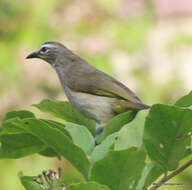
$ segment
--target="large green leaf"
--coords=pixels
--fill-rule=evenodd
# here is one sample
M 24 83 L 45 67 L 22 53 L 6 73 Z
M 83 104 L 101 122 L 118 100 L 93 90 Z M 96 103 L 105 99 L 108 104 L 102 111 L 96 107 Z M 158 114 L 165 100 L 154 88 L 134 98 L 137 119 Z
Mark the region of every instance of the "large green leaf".
M 73 124 L 75 123 L 71 123 L 67 122 L 69 123 L 65 123 L 65 128 L 69 133 L 71 136 L 73 140 L 73 143 L 80 147 L 85 153 L 90 154 L 92 151 L 95 145 L 95 143 L 94 139 L 92 135 L 87 128 L 81 125 Z
M 38 104 L 32 105 L 34 106 L 41 110 L 41 111 L 46 112 L 64 120 L 70 122 L 86 126 L 94 135 L 95 131 L 95 121 L 89 119 L 84 116 L 79 112 L 75 109 L 73 108 L 69 102 L 66 102 L 54 100 L 49 100 L 47 99 L 42 101 Z
M 118 132 L 114 133 L 105 138 L 104 141 L 100 144 L 96 146 L 92 153 L 91 157 L 94 162 L 95 162 L 101 159 L 110 151 L 112 146 L 113 146 L 115 141 L 118 136 Z
M 104 185 L 98 184 L 100 183 L 92 182 L 88 182 L 86 183 L 81 183 L 75 184 L 71 184 L 69 187 L 70 190 L 110 190 L 109 187 L 108 187 Z
M 102 139 L 103 139 L 109 135 L 120 130 L 124 125 L 132 121 L 135 117 L 137 113 L 138 112 L 128 111 L 127 112 L 120 114 L 114 117 L 105 127 L 102 135 Z
M 7 114 L 3 117 L 2 121 L 3 123 L 8 120 L 10 119 L 17 118 L 23 119 L 26 118 L 35 118 L 34 114 L 32 112 L 24 110 L 17 110 L 19 111 L 13 110 L 15 111 L 10 111 L 6 113 Z
M 7 134 L 17 134 L 24 133 L 26 132 L 22 129 L 21 129 L 17 126 L 14 125 L 14 123 L 13 125 L 11 121 L 13 121 L 18 118 L 14 118 L 16 119 L 11 119 L 8 121 L 2 123 L 2 126 L 0 131 L 0 135 Z
M 190 133 L 188 133 L 192 131 L 192 110 L 189 109 L 157 104 L 152 107 L 149 114 L 146 119 L 145 125 L 144 136 L 144 143 L 147 151 L 151 159 L 155 163 L 166 171 L 176 169 L 178 165 L 179 160 L 185 157 L 189 152 L 188 146 L 190 146 Z
M 51 157 L 55 156 L 60 157 L 54 150 L 48 147 L 37 138 L 33 136 L 30 134 L 26 134 L 26 132 L 24 129 L 20 128 L 12 123 L 13 121 L 18 120 L 14 116 L 16 116 L 14 114 L 10 115 L 14 117 L 9 118 L 8 121 L 4 121 L 2 130 L 0 133 L 0 141 L 2 145 L 0 149 L 0 158 L 20 158 L 31 154 L 38 153 L 45 156 Z M 41 119 L 41 121 L 45 122 L 46 123 L 51 127 L 55 128 L 61 131 L 65 135 L 71 139 L 71 137 L 67 130 L 65 130 L 64 125 L 60 123 L 50 120 Z M 15 111 L 12 113 L 21 113 L 24 111 L 20 112 L 15 112 Z M 16 119 L 10 119 L 11 118 L 15 118 Z
M 115 141 L 115 145 L 114 149 L 117 150 L 121 150 L 126 149 L 133 146 L 137 147 L 141 146 L 142 142 L 143 135 L 144 125 L 145 118 L 147 111 L 146 112 L 142 111 L 143 112 L 138 113 L 137 117 L 130 123 L 125 125 L 119 132 L 118 138 L 116 142 Z
M 188 107 L 192 106 L 192 90 L 188 95 L 184 96 L 177 101 L 175 105 L 181 107 Z
M 42 121 L 49 125 L 50 127 L 55 128 L 59 130 L 66 136 L 70 139 L 68 140 L 72 140 L 71 136 L 67 130 L 65 129 L 66 125 L 63 124 L 52 120 L 40 119 Z
M 65 130 L 65 125 L 61 123 L 51 120 L 39 119 L 42 121 L 48 124 L 50 127 L 55 128 L 59 130 L 67 137 L 69 137 L 69 140 L 73 140 L 72 139 L 70 135 L 66 129 Z M 54 157 L 58 156 L 56 157 L 60 158 L 60 155 L 52 149 L 48 147 L 49 148 L 47 148 L 44 150 L 38 153 L 41 155 L 49 157 Z
M 37 183 L 33 181 L 33 177 L 29 176 L 22 176 L 21 175 L 20 180 L 22 184 L 25 188 L 27 190 L 42 190 L 41 186 Z
M 103 159 L 96 162 L 95 162 L 91 171 L 91 175 L 90 180 L 96 181 L 102 184 L 104 184 L 108 186 L 113 190 L 127 190 L 132 189 L 132 186 L 136 183 L 140 176 L 144 166 L 144 161 L 146 156 L 144 151 L 142 149 L 138 149 L 133 147 L 126 150 L 116 151 L 110 151 Z
M 90 165 L 90 164 L 84 152 L 77 146 L 72 143 L 70 139 L 59 130 L 55 128 L 51 127 L 46 123 L 40 120 L 29 118 L 31 119 L 26 119 L 14 121 L 14 124 L 18 126 L 23 129 L 30 134 L 31 134 L 36 137 L 46 145 L 54 150 L 54 151 L 63 156 L 77 169 L 83 174 L 85 178 L 87 178 Z
M 0 158 L 19 158 L 35 153 L 39 152 L 45 149 L 46 147 L 44 144 L 35 137 L 31 135 L 26 133 L 21 133 L 23 134 L 8 134 L 0 135 L 0 141 L 2 145 L 1 144 L 0 153 Z
M 1 144 L 0 151 L 0 158 L 20 158 L 31 154 L 36 153 L 45 149 L 46 147 L 39 139 L 35 137 L 30 134 L 26 133 L 25 130 L 21 129 L 10 122 L 14 120 L 15 119 L 8 119 L 10 120 L 4 122 L 2 130 L 0 132 L 0 140 Z
M 19 127 L 15 126 L 10 122 L 7 121 L 17 118 L 19 119 L 30 118 L 35 118 L 34 114 L 32 112 L 24 110 L 17 110 L 19 111 L 13 110 L 15 111 L 10 111 L 6 113 L 2 120 L 2 127 L 1 127 L 2 129 L 1 134 L 15 133 L 19 133 L 24 131 L 23 130 L 18 128 Z

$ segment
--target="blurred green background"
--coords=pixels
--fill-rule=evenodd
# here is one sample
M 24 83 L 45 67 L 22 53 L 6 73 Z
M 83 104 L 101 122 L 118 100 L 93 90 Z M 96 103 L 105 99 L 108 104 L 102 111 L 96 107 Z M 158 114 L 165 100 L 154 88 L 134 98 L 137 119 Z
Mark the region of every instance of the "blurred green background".
M 28 105 L 38 103 L 45 98 L 50 98 L 62 100 L 66 98 L 65 97 L 55 73 L 49 65 L 39 60 L 25 60 L 26 56 L 46 41 L 60 41 L 68 47 L 76 52 L 96 67 L 114 76 L 135 91 L 142 100 L 147 104 L 151 105 L 157 103 L 173 104 L 177 99 L 190 91 L 192 86 L 192 2 L 186 0 L 182 1 L 164 0 L 81 0 L 43 0 L 39 1 L 35 0 L 0 0 L 0 103 L 1 107 L 0 112 L 0 119 L 8 111 L 14 109 L 33 109 L 36 113 L 36 115 L 41 116 L 39 112 Z M 23 190 L 16 173 L 22 170 L 25 175 L 37 175 L 43 170 L 51 168 L 55 168 L 59 165 L 64 166 L 65 170 L 72 175 L 76 175 L 70 168 L 68 162 L 64 161 L 59 162 L 55 159 L 44 158 L 44 157 L 37 155 L 17 160 L 0 160 L 0 190 Z M 175 182 L 187 182 L 192 186 L 192 169 L 188 169 L 173 180 Z M 186 187 L 169 187 L 165 186 L 160 188 L 160 190 L 171 189 L 186 189 Z

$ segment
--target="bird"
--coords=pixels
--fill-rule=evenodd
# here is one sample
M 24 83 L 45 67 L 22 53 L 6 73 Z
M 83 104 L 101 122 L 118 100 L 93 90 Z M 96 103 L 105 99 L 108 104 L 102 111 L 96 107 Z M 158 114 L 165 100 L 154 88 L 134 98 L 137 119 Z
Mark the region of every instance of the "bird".
M 85 60 L 62 44 L 58 42 L 46 42 L 41 45 L 39 49 L 32 53 L 27 56 L 26 59 L 37 58 L 44 60 L 52 66 L 56 72 L 60 80 L 61 84 L 68 99 L 72 106 L 78 111 L 88 118 L 95 120 L 100 127 L 99 129 L 100 133 L 109 121 L 115 116 L 119 114 L 130 110 L 136 115 L 138 111 L 151 108 L 142 102 L 135 94 L 135 93 L 123 84 L 111 76 L 97 69 L 91 65 Z

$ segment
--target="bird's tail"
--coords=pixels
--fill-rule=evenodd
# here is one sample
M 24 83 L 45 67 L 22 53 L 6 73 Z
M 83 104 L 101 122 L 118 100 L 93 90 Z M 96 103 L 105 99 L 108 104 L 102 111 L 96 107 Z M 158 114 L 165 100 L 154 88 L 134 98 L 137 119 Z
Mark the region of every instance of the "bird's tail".
M 150 109 L 151 107 L 151 106 L 144 104 L 141 103 L 140 105 L 139 103 L 139 107 L 142 109 Z
M 133 110 L 136 110 L 140 111 L 138 110 L 150 109 L 151 107 L 147 105 L 142 103 L 143 102 L 139 103 L 141 102 L 134 103 L 136 102 L 130 102 L 122 100 L 120 100 L 119 104 Z

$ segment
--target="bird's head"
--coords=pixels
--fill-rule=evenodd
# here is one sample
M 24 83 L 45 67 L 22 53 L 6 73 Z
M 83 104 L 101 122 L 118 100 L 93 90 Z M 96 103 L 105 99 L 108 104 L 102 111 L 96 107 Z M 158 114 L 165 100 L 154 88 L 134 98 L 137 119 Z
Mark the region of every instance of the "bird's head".
M 47 42 L 43 44 L 42 44 L 40 48 L 36 51 L 30 54 L 25 58 L 28 59 L 35 58 L 39 58 L 43 60 L 44 60 L 52 65 L 53 65 L 58 57 L 62 55 L 63 56 L 67 55 L 68 54 L 70 50 L 69 50 L 64 46 L 60 43 L 56 42 Z

